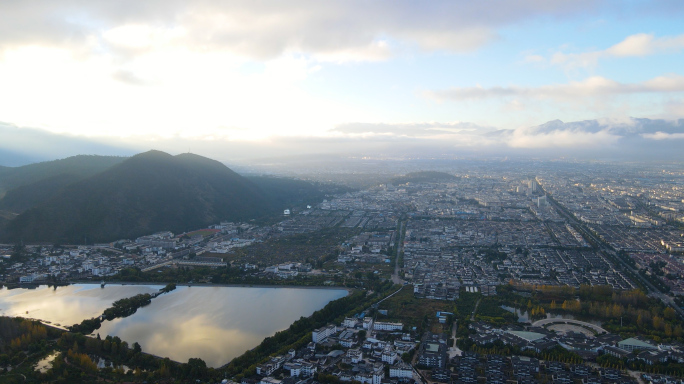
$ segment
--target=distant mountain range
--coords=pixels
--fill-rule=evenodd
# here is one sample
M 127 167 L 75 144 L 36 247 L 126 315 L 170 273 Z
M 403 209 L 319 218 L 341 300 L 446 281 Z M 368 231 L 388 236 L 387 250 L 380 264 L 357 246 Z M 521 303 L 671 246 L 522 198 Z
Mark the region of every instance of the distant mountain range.
M 264 177 L 256 177 L 251 180 L 237 174 L 220 162 L 189 153 L 174 156 L 158 151 L 150 151 L 128 158 L 117 158 L 94 156 L 79 156 L 54 162 L 42 163 L 16 168 L 0 168 L 0 186 L 9 189 L 0 202 L 0 223 L 5 222 L 0 238 L 4 242 L 88 243 L 109 241 L 124 238 L 132 238 L 162 230 L 180 232 L 203 227 L 224 220 L 232 221 L 258 219 L 279 214 L 292 203 L 320 200 L 323 194 L 313 185 L 302 181 Z

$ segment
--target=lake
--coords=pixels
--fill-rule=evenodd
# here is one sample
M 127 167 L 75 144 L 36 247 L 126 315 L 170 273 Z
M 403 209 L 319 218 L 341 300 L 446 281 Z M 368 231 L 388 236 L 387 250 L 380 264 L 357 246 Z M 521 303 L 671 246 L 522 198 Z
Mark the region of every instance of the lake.
M 138 342 L 145 352 L 183 362 L 192 357 L 202 358 L 210 367 L 218 367 L 256 346 L 266 337 L 286 328 L 302 316 L 306 317 L 325 306 L 328 302 L 347 296 L 347 290 L 331 289 L 243 287 L 179 286 L 176 290 L 153 299 L 151 304 L 140 309 L 130 317 L 104 322 L 98 332 L 103 338 L 107 335 L 117 336 L 131 344 Z M 103 288 L 95 284 L 77 284 L 55 289 L 44 286 L 33 289 L 0 289 L 0 315 L 33 318 L 67 326 L 99 315 L 116 300 L 140 293 L 154 293 L 164 285 L 108 285 Z

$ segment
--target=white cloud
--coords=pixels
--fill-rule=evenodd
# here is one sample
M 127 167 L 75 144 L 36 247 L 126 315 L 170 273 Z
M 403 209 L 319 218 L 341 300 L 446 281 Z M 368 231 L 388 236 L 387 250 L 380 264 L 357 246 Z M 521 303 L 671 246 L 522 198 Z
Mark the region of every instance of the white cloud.
M 659 93 L 684 92 L 684 76 L 674 74 L 655 78 L 639 83 L 622 83 L 599 76 L 590 77 L 582 81 L 536 87 L 523 87 L 517 86 L 484 88 L 480 87 L 464 87 L 424 92 L 424 96 L 440 101 L 474 100 L 494 98 L 520 97 L 546 99 L 580 99 L 586 97 L 646 93 Z
M 18 149 L 30 158 L 45 159 L 85 153 L 114 154 L 129 154 L 154 148 L 174 153 L 190 151 L 225 161 L 243 160 L 270 157 L 313 154 L 398 155 L 414 154 L 418 156 L 432 156 L 444 154 L 469 153 L 475 156 L 518 154 L 530 155 L 543 154 L 551 156 L 583 156 L 588 153 L 604 156 L 627 156 L 634 160 L 635 156 L 666 157 L 681 158 L 681 141 L 684 137 L 684 120 L 633 119 L 609 119 L 590 120 L 566 123 L 557 120 L 536 126 L 496 131 L 467 122 L 352 123 L 340 125 L 326 135 L 316 136 L 296 134 L 286 135 L 273 135 L 261 142 L 236 138 L 234 134 L 243 134 L 244 128 L 228 126 L 205 132 L 201 130 L 189 136 L 181 133 L 153 137 L 141 134 L 135 136 L 104 139 L 52 134 L 45 131 L 0 123 L 0 135 L 4 140 L 0 144 L 0 162 L 3 148 Z
M 580 130 L 563 130 L 547 132 L 539 132 L 532 128 L 520 128 L 513 131 L 510 135 L 507 141 L 507 145 L 514 148 L 538 148 L 542 149 L 551 148 L 598 148 L 614 144 L 622 137 L 611 133 L 607 129 L 596 132 L 588 132 Z
M 378 121 L 376 105 L 352 105 L 358 101 L 338 96 L 349 91 L 340 86 L 327 93 L 301 83 L 310 77 L 325 77 L 328 63 L 347 63 L 388 60 L 399 52 L 470 52 L 498 38 L 497 31 L 503 27 L 540 16 L 565 18 L 588 13 L 596 6 L 594 0 L 522 0 L 517 2 L 449 0 L 435 0 L 426 4 L 407 1 L 382 0 L 370 2 L 363 0 L 337 1 L 299 0 L 286 1 L 220 0 L 121 0 L 114 2 L 83 0 L 37 0 L 29 2 L 0 1 L 0 82 L 2 86 L 0 119 L 24 126 L 42 127 L 58 132 L 110 136 L 146 134 L 170 137 L 177 134 L 211 136 L 217 127 L 228 126 L 242 128 L 227 135 L 236 139 L 256 139 L 275 134 L 324 134 L 342 120 Z
M 320 134 L 332 126 L 331 121 L 339 121 L 348 116 L 366 116 L 342 104 L 311 96 L 299 87 L 300 82 L 320 68 L 313 61 L 300 57 L 285 56 L 259 64 L 255 71 L 247 67 L 253 64 L 228 53 L 189 51 L 177 48 L 149 52 L 122 65 L 115 59 L 104 57 L 81 58 L 73 56 L 70 51 L 58 48 L 32 47 L 7 51 L 0 63 L 0 83 L 4 85 L 0 97 L 0 119 L 19 125 L 45 128 L 53 131 L 92 136 L 128 136 L 145 134 L 169 137 L 179 134 L 186 136 L 202 136 L 215 135 L 232 140 L 257 139 L 272 135 Z M 243 129 L 225 132 L 218 128 L 227 126 Z
M 431 143 L 436 146 L 445 145 L 451 145 L 455 147 L 479 147 L 483 148 L 500 147 L 539 149 L 557 148 L 578 149 L 597 148 L 614 145 L 625 136 L 625 127 L 639 125 L 631 119 L 623 121 L 606 119 L 599 121 L 592 121 L 588 124 L 582 123 L 563 123 L 559 121 L 553 121 L 540 126 L 522 127 L 510 130 L 501 130 L 495 131 L 490 127 L 484 127 L 468 122 L 444 123 L 435 122 L 425 123 L 384 124 L 356 123 L 340 125 L 332 131 L 337 134 L 334 138 L 361 138 L 365 140 L 381 142 L 398 138 L 420 140 L 424 143 Z
M 684 35 L 668 36 L 656 38 L 653 34 L 642 34 L 630 35 L 622 41 L 604 50 L 591 51 L 587 52 L 566 54 L 561 52 L 555 53 L 550 60 L 551 64 L 561 65 L 570 68 L 574 68 L 578 67 L 582 68 L 595 66 L 600 59 L 615 57 L 638 57 L 656 54 L 671 53 L 676 53 L 684 49 Z
M 492 128 L 466 122 L 451 122 L 447 123 L 431 122 L 419 122 L 417 123 L 348 123 L 338 125 L 329 132 L 350 135 L 388 135 L 412 137 L 449 135 L 467 133 L 473 133 L 480 134 L 492 130 Z
M 525 56 L 523 62 L 526 63 L 542 63 L 546 62 L 546 60 L 543 56 L 539 55 L 531 54 Z
M 142 4 L 136 0 L 122 0 L 114 3 L 85 0 L 60 1 L 38 0 L 29 2 L 0 2 L 0 50 L 26 45 L 59 46 L 94 54 L 122 49 L 153 49 L 161 45 L 174 45 L 199 51 L 222 50 L 256 59 L 269 59 L 293 53 L 331 57 L 336 61 L 380 60 L 387 57 L 392 47 L 382 45 L 387 40 L 416 45 L 422 50 L 458 52 L 471 51 L 497 38 L 497 28 L 541 15 L 563 17 L 590 12 L 597 7 L 596 1 L 584 0 L 569 1 L 561 0 L 525 0 L 513 2 L 436 0 L 428 4 L 405 1 L 382 0 L 371 2 L 360 0 L 330 2 L 303 0 L 254 2 L 250 0 L 214 1 L 149 0 Z
M 673 140 L 684 139 L 684 133 L 667 133 L 659 131 L 658 132 L 650 134 L 642 134 L 642 137 L 653 140 Z

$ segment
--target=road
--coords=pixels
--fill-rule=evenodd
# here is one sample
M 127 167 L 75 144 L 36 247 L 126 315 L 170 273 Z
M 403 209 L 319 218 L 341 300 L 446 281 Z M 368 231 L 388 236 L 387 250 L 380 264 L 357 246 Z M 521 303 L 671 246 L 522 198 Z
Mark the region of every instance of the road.
M 460 356 L 462 355 L 462 351 L 458 348 L 457 343 L 457 324 L 458 320 L 454 320 L 453 324 L 452 325 L 452 332 L 451 337 L 453 340 L 453 347 L 448 348 L 448 355 L 450 359 L 456 356 Z
M 638 272 L 616 255 L 615 251 L 608 247 L 603 240 L 594 235 L 594 233 L 587 228 L 585 224 L 578 220 L 572 215 L 568 214 L 563 206 L 552 198 L 547 200 L 556 207 L 558 212 L 579 229 L 582 235 L 592 240 L 594 244 L 598 244 L 598 250 L 609 254 L 620 263 L 621 267 L 629 271 L 641 281 L 651 292 L 651 296 L 655 297 L 671 307 L 684 319 L 684 310 L 678 306 L 670 296 L 661 292 L 646 279 L 638 273 Z M 546 193 L 542 186 L 542 190 Z
M 395 268 L 393 273 L 391 277 L 393 283 L 403 285 L 405 281 L 399 277 L 399 272 L 400 268 L 399 263 L 399 256 L 403 251 L 404 236 L 404 232 L 405 222 L 401 220 L 399 231 L 399 240 L 398 245 L 395 262 Z

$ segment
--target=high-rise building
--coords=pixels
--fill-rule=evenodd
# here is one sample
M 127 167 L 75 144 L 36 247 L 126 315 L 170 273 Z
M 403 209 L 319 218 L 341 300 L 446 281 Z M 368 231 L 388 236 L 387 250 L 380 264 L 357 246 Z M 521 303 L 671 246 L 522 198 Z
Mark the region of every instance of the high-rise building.
M 537 206 L 540 208 L 544 208 L 548 206 L 548 201 L 546 195 L 542 196 L 537 198 Z

